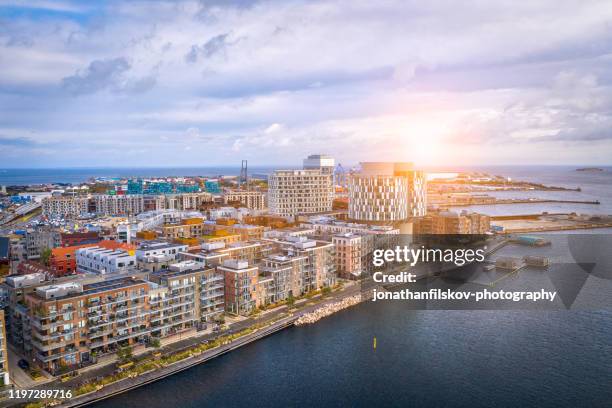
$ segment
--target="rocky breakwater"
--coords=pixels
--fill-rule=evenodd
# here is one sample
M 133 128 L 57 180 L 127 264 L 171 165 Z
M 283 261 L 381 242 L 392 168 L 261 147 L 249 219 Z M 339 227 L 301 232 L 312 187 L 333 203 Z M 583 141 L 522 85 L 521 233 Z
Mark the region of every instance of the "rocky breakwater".
M 314 323 L 321 319 L 341 310 L 355 305 L 361 302 L 365 298 L 362 294 L 358 294 L 344 299 L 338 302 L 333 303 L 325 305 L 309 313 L 305 314 L 301 316 L 293 323 L 297 326 Z

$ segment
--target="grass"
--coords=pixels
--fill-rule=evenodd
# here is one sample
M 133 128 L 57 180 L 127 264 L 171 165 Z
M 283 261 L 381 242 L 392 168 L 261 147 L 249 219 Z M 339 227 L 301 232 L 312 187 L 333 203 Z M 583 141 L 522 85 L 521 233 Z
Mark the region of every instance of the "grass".
M 282 317 L 280 315 L 277 319 L 273 319 L 265 323 L 257 323 L 236 333 L 224 335 L 204 344 L 200 344 L 185 350 L 178 351 L 170 354 L 160 356 L 155 353 L 137 362 L 133 366 L 113 374 L 80 386 L 73 391 L 75 396 L 82 395 L 97 391 L 106 386 L 127 378 L 135 377 L 144 373 L 179 362 L 194 356 L 199 355 L 206 351 L 222 346 L 247 335 L 251 334 L 260 329 L 269 326 Z

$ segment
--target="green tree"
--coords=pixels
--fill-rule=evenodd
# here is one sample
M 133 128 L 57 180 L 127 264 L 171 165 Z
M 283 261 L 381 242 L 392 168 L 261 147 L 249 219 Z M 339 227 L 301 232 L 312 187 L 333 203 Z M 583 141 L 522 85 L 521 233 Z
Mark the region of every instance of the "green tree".
M 45 247 L 41 252 L 40 259 L 41 263 L 45 265 L 45 266 L 49 266 L 50 256 L 51 258 L 51 252 L 52 252 L 50 248 Z
M 120 348 L 117 352 L 117 355 L 120 361 L 125 362 L 123 361 L 127 361 L 131 359 L 133 355 L 133 351 L 131 347 L 129 346 L 128 346 Z
M 288 307 L 292 307 L 295 303 L 295 298 L 291 295 L 287 298 L 286 303 Z
M 155 348 L 159 348 L 161 347 L 161 343 L 159 338 L 152 338 L 150 342 L 151 346 Z

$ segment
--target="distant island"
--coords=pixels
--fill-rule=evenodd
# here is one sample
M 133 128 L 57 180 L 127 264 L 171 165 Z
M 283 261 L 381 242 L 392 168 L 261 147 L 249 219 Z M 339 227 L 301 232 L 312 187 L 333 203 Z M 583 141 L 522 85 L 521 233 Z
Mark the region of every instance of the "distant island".
M 576 171 L 587 172 L 599 172 L 604 171 L 604 169 L 595 167 L 587 167 L 585 168 L 580 168 L 576 169 Z

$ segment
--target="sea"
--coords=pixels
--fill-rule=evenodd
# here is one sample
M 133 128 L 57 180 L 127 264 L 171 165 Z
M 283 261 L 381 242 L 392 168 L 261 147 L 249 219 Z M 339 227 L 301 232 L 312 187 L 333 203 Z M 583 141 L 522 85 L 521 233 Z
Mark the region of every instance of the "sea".
M 290 328 L 175 375 L 93 405 L 98 408 L 237 407 L 450 407 L 541 408 L 610 407 L 612 398 L 612 291 L 605 285 L 603 300 L 598 306 L 568 310 L 413 310 L 400 301 L 366 302 L 335 314 L 311 325 Z M 581 187 L 581 192 L 502 192 L 499 196 L 589 200 L 600 200 L 600 205 L 531 204 L 462 208 L 495 215 L 551 212 L 612 213 L 612 169 L 607 167 L 600 172 L 577 172 L 576 167 L 562 166 L 480 168 L 476 170 L 513 178 L 571 188 Z M 91 177 L 141 176 L 230 174 L 230 168 L 193 169 L 71 169 L 47 171 L 37 170 L 0 172 L 0 184 L 30 184 L 52 182 L 79 182 Z M 520 287 L 527 274 L 521 274 L 519 280 L 507 279 L 505 285 Z M 599 277 L 589 275 L 587 285 L 596 289 Z M 599 230 L 599 234 L 612 234 L 611 230 Z
M 97 178 L 103 178 L 110 179 L 114 178 L 149 177 L 183 177 L 192 176 L 215 177 L 222 175 L 240 175 L 240 167 L 209 166 L 207 167 L 104 167 L 95 168 L 83 167 L 61 168 L 14 168 L 0 169 L 0 185 L 10 186 L 15 185 L 35 185 L 55 183 L 66 184 L 78 184 Z M 250 175 L 266 175 L 272 172 L 273 168 L 269 166 L 254 166 L 248 168 Z M 283 168 L 293 168 L 289 166 L 279 166 Z

